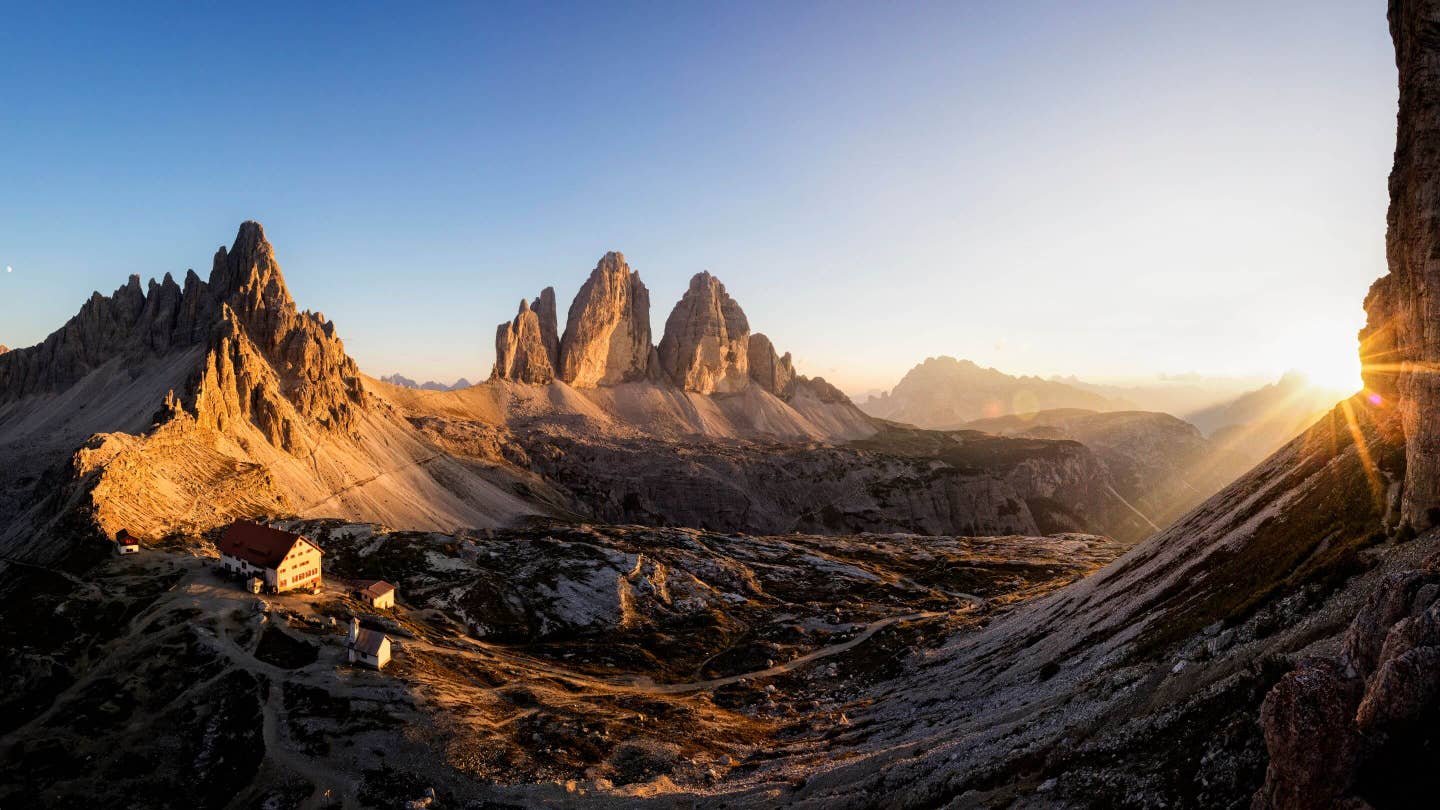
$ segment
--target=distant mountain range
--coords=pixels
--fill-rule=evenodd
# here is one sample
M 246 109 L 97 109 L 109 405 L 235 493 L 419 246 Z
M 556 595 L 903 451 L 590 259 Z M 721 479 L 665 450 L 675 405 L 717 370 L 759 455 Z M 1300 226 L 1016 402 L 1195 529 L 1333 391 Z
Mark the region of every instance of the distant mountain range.
M 1189 383 L 1125 387 L 1090 384 L 1075 377 L 1045 379 L 1031 376 L 1015 376 L 965 360 L 945 356 L 929 358 L 906 373 L 893 390 L 857 403 L 863 411 L 878 418 L 938 430 L 963 427 L 1010 435 L 1032 435 L 1070 411 L 1092 414 L 1109 412 L 1164 413 L 1193 424 L 1210 447 L 1205 454 L 1224 454 L 1227 458 L 1208 462 L 1232 476 L 1256 464 L 1315 422 L 1347 394 L 1312 385 L 1304 375 L 1289 372 L 1275 383 L 1245 391 L 1236 381 L 1221 381 L 1213 386 Z M 1066 425 L 1053 438 L 1073 438 L 1092 445 L 1088 432 L 1079 426 L 1086 420 L 1063 419 Z M 1020 414 L 1029 418 L 1017 421 L 1002 418 Z
M 984 368 L 970 361 L 947 356 L 929 358 L 909 371 L 891 391 L 857 404 L 871 416 L 932 429 L 957 428 L 977 419 L 991 418 L 1012 414 L 1071 408 L 1101 411 L 1125 409 L 1128 405 L 1070 384 L 1034 377 L 1015 377 L 993 368 Z
M 427 381 L 423 383 L 418 383 L 412 379 L 397 373 L 381 377 L 381 381 L 402 387 L 420 390 L 443 391 L 460 390 L 474 385 L 467 379 L 462 377 L 452 384 L 446 384 L 434 381 Z

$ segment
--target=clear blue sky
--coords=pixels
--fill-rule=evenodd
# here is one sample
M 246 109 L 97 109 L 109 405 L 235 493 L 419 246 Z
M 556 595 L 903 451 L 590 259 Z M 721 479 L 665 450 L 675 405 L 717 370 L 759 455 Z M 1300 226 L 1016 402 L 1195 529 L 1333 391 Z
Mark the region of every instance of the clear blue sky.
M 1268 374 L 1349 363 L 1366 287 L 1383 271 L 1385 180 L 1393 147 L 1395 80 L 1382 3 L 1329 0 L 1250 2 L 1002 2 L 944 3 L 188 4 L 136 8 L 8 6 L 0 43 L 0 266 L 0 344 L 29 345 L 61 325 L 94 289 L 109 293 L 129 275 L 208 270 L 211 255 L 247 217 L 264 222 L 298 302 L 333 317 L 350 351 L 369 374 L 484 378 L 492 361 L 494 326 L 545 284 L 556 285 L 562 309 L 603 251 L 622 249 L 651 288 L 656 336 L 690 274 L 709 268 L 801 369 L 857 390 L 887 386 L 926 355 L 949 353 L 1017 372 L 1135 378 L 1157 373 Z

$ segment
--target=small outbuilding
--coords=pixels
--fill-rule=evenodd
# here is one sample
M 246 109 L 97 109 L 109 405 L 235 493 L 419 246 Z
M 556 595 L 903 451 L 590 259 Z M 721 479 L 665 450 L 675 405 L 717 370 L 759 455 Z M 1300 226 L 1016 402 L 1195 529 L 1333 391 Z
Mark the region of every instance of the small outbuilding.
M 133 554 L 140 552 L 140 545 L 138 540 L 125 529 L 121 529 L 115 536 L 113 541 L 115 553 L 122 555 Z
M 346 645 L 348 662 L 365 665 L 378 670 L 383 668 L 391 659 L 391 641 L 386 635 L 378 631 L 360 628 L 358 618 L 352 618 Z
M 355 583 L 354 597 L 377 609 L 387 609 L 394 608 L 397 591 L 396 586 L 383 580 L 362 580 Z

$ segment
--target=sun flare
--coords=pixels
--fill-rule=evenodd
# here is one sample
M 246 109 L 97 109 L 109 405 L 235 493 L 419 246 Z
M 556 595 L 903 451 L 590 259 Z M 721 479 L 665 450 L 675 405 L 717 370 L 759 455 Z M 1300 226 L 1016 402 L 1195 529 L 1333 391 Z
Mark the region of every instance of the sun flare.
M 1303 364 L 1297 364 L 1296 369 L 1307 377 L 1311 384 L 1323 388 L 1349 393 L 1360 390 L 1363 386 L 1361 375 L 1361 364 L 1357 354 L 1352 352 L 1338 355 L 1324 355 L 1312 359 Z

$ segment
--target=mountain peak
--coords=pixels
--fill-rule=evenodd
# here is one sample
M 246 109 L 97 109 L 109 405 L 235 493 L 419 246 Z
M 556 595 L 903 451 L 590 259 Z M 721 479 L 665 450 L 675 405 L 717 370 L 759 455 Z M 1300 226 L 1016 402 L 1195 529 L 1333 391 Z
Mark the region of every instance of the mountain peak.
M 491 377 L 540 384 L 547 383 L 554 379 L 558 352 L 553 289 L 547 287 L 536 299 L 533 307 L 526 298 L 521 300 L 517 314 L 513 320 L 499 324 L 496 333 L 496 361 Z
M 646 378 L 652 352 L 648 292 L 637 272 L 631 271 L 622 253 L 611 251 L 604 255 L 576 296 L 569 309 L 566 328 L 559 345 L 559 377 L 572 384 L 583 387 L 640 380 Z
M 295 308 L 274 255 L 273 247 L 266 238 L 263 228 L 258 222 L 247 220 L 241 224 L 231 248 L 220 247 L 215 255 L 209 282 L 215 296 L 222 301 L 239 294 L 251 299 L 248 306 L 241 306 L 242 311 L 251 311 L 260 306 Z
M 688 289 L 667 318 L 664 334 L 658 348 L 660 366 L 676 384 L 686 389 L 703 393 L 725 393 L 739 390 L 747 384 L 749 364 L 748 360 L 750 331 L 748 321 L 740 306 L 729 296 L 721 282 L 706 270 L 691 277 Z

